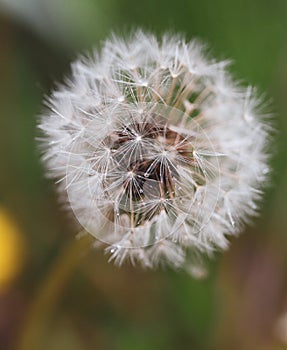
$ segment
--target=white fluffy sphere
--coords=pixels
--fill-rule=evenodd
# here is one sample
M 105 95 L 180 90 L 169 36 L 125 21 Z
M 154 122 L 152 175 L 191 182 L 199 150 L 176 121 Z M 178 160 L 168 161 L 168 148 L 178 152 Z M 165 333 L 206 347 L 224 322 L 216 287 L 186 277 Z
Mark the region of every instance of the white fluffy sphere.
M 227 236 L 237 234 L 245 223 L 257 212 L 257 203 L 261 196 L 261 189 L 269 172 L 267 164 L 268 156 L 266 149 L 270 127 L 260 112 L 259 103 L 252 88 L 242 88 L 235 84 L 226 70 L 227 62 L 218 62 L 205 57 L 203 46 L 196 41 L 187 42 L 180 37 L 167 35 L 158 40 L 153 36 L 139 31 L 126 40 L 115 37 L 105 42 L 101 51 L 90 57 L 83 57 L 72 64 L 72 72 L 68 82 L 54 91 L 49 99 L 48 109 L 41 118 L 40 127 L 44 134 L 42 141 L 44 153 L 43 158 L 50 175 L 61 183 L 58 190 L 67 195 L 67 201 L 82 227 L 102 243 L 117 264 L 122 264 L 126 259 L 150 268 L 165 263 L 175 267 L 184 267 L 189 271 L 199 271 L 194 258 L 228 246 Z

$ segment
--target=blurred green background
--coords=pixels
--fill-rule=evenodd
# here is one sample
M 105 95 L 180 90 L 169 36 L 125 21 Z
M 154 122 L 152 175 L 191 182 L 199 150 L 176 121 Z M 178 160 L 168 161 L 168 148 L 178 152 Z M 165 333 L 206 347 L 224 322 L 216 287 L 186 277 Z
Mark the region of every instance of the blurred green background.
M 105 349 L 126 350 L 181 349 L 244 350 L 287 349 L 287 100 L 287 0 L 281 0 L 157 0 L 0 0 L 0 157 L 1 161 L 0 176 L 0 349 L 55 350 L 76 350 Z M 34 140 L 36 133 L 36 116 L 41 112 L 43 96 L 51 91 L 55 80 L 61 80 L 69 70 L 69 65 L 78 53 L 98 46 L 110 32 L 123 33 L 138 27 L 151 30 L 159 34 L 167 30 L 184 33 L 188 39 L 195 36 L 208 42 L 214 55 L 219 58 L 231 58 L 235 61 L 231 68 L 235 76 L 258 87 L 260 92 L 264 92 L 274 114 L 274 124 L 278 131 L 271 146 L 274 150 L 272 182 L 266 194 L 260 218 L 239 237 L 234 239 L 228 252 L 217 256 L 209 265 L 210 273 L 206 279 L 198 281 L 181 272 L 167 271 L 144 271 L 126 266 L 120 269 L 107 262 L 107 258 L 102 252 L 92 251 L 83 256 L 68 278 L 56 263 L 73 246 L 75 230 L 68 215 L 58 205 L 54 185 L 45 179 Z M 74 256 L 78 257 L 81 252 L 75 251 Z

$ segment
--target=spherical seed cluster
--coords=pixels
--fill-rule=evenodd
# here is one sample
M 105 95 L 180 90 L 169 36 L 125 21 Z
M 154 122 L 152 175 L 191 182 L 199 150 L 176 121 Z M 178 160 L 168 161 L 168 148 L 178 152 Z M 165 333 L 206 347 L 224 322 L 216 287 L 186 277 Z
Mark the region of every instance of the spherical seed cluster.
M 270 128 L 260 113 L 259 102 L 252 88 L 243 89 L 234 83 L 226 71 L 227 62 L 218 62 L 205 58 L 203 46 L 196 41 L 186 42 L 180 37 L 166 35 L 159 41 L 153 36 L 138 32 L 125 41 L 116 37 L 105 42 L 101 52 L 97 52 L 91 57 L 83 57 L 72 64 L 72 73 L 69 81 L 52 94 L 48 101 L 49 110 L 41 117 L 40 127 L 45 135 L 42 141 L 44 160 L 51 176 L 58 179 L 60 192 L 67 194 L 67 201 L 81 225 L 107 247 L 110 258 L 120 265 L 126 260 L 151 268 L 164 263 L 176 267 L 184 267 L 189 271 L 197 271 L 194 257 L 202 253 L 210 253 L 216 249 L 226 249 L 228 244 L 226 236 L 236 234 L 257 210 L 257 202 L 261 196 L 261 188 L 268 174 L 266 146 Z

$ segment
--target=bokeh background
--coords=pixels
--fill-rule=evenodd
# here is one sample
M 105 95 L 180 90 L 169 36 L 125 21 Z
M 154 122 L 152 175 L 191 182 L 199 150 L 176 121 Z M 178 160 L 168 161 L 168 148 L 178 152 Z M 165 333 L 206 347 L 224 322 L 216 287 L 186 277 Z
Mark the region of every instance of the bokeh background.
M 132 350 L 184 349 L 205 350 L 280 350 L 287 349 L 287 83 L 287 0 L 142 0 L 0 0 L 0 254 L 0 350 L 82 350 L 99 349 Z M 209 263 L 209 275 L 203 280 L 195 280 L 183 272 L 165 271 L 144 271 L 126 266 L 119 269 L 107 263 L 107 257 L 101 252 L 74 246 L 75 229 L 69 216 L 62 210 L 57 202 L 54 185 L 44 177 L 35 143 L 36 117 L 41 111 L 43 96 L 53 88 L 55 80 L 61 81 L 69 69 L 69 65 L 78 53 L 98 46 L 110 32 L 124 33 L 136 27 L 151 30 L 159 34 L 167 30 L 184 33 L 187 38 L 198 37 L 208 42 L 214 55 L 219 58 L 233 58 L 232 72 L 235 76 L 256 86 L 264 93 L 274 115 L 273 119 L 277 132 L 271 145 L 274 154 L 272 182 L 266 194 L 260 218 L 239 237 L 232 240 L 230 250 Z

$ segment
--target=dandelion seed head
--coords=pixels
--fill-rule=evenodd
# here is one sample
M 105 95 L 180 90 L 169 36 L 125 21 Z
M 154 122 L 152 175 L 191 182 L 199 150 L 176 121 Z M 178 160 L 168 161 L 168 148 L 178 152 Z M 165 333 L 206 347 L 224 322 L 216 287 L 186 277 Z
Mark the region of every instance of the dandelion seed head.
M 189 271 L 204 271 L 197 263 L 201 258 L 192 258 L 228 247 L 228 236 L 238 234 L 258 211 L 258 203 L 262 196 L 262 188 L 268 178 L 269 170 L 267 149 L 270 127 L 260 107 L 261 101 L 257 96 L 256 90 L 249 87 L 245 89 L 232 80 L 227 70 L 228 61 L 218 62 L 206 57 L 204 46 L 197 41 L 187 42 L 179 36 L 165 35 L 159 41 L 155 36 L 138 31 L 126 40 L 114 36 L 105 42 L 101 50 L 90 57 L 82 57 L 72 64 L 72 70 L 69 82 L 59 87 L 48 100 L 48 110 L 42 115 L 39 126 L 44 135 L 42 139 L 43 156 L 49 175 L 59 183 L 59 191 L 66 196 L 66 200 L 81 225 L 91 234 L 105 245 L 111 260 L 120 265 L 127 261 L 150 268 L 166 264 L 176 268 L 182 267 Z

